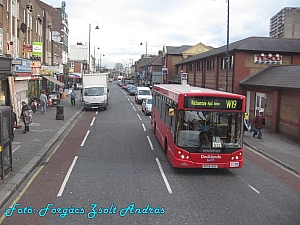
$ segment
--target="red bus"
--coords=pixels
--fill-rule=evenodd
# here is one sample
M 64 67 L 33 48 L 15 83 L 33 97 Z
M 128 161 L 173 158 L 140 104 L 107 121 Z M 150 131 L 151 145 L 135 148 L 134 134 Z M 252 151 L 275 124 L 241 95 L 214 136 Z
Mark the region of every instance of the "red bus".
M 241 168 L 243 163 L 243 118 L 246 104 L 245 100 L 245 96 L 208 89 L 189 86 L 172 84 L 163 84 L 153 86 L 153 98 L 151 120 L 151 125 L 154 132 L 162 147 L 166 152 L 168 158 L 173 167 L 180 168 Z

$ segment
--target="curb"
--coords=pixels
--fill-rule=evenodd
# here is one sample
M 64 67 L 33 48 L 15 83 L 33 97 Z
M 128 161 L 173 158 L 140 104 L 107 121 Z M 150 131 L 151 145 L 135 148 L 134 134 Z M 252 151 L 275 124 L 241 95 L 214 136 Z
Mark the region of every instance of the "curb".
M 244 144 L 249 147 L 256 151 L 265 156 L 273 161 L 274 161 L 282 166 L 286 169 L 298 175 L 300 175 L 300 172 L 298 171 L 297 171 L 285 163 L 284 163 L 276 158 L 270 155 L 255 147 L 251 145 L 245 141 L 244 140 Z
M 20 170 L 4 188 L 0 192 L 0 208 L 4 207 L 3 206 L 18 188 L 30 174 L 35 168 L 39 165 L 43 158 L 55 143 L 62 134 L 69 126 L 82 111 L 82 109 L 81 109 L 74 113 L 74 114 L 58 131 L 44 146 L 41 150 L 37 152 L 35 156 Z

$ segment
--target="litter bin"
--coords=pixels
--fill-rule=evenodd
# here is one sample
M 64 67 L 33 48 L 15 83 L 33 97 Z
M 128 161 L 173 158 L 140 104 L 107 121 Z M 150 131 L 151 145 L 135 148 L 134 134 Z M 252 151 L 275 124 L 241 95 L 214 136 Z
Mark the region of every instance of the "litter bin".
M 59 105 L 57 105 L 56 110 L 56 120 L 64 120 L 64 113 L 63 106 Z

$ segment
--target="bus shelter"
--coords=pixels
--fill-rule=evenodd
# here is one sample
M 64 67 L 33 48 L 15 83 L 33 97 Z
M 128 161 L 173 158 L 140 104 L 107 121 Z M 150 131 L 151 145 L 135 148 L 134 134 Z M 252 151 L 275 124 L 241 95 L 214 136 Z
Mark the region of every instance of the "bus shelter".
M 0 134 L 1 132 L 0 141 L 0 178 L 3 179 L 11 170 L 12 172 L 12 144 L 11 140 L 12 132 L 11 111 L 10 107 L 8 106 L 1 106 L 0 109 Z

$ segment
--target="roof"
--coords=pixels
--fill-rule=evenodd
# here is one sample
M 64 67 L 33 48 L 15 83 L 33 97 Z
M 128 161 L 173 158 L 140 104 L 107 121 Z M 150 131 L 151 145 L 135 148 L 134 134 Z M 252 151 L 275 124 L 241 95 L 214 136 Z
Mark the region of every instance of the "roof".
M 148 65 L 153 65 L 162 66 L 162 63 L 161 56 L 155 56 L 151 58 L 148 58 L 146 61 L 147 66 Z
M 300 91 L 300 65 L 293 65 L 277 66 L 273 65 L 275 66 L 270 66 L 260 71 L 241 81 L 240 84 L 242 86 L 249 86 L 247 87 L 254 86 L 267 87 L 279 89 L 299 89 Z
M 187 45 L 183 45 L 178 47 L 170 46 L 166 46 L 167 50 L 167 54 L 172 55 L 181 55 L 183 51 L 184 51 L 194 46 Z
M 296 53 L 294 52 L 300 53 L 300 39 L 281 38 L 263 37 L 248 37 L 248 38 L 229 44 L 229 51 L 256 51 L 268 53 L 276 52 L 285 53 Z M 227 49 L 227 45 L 217 48 L 211 50 L 188 58 L 176 64 L 177 65 L 183 64 L 207 57 L 224 53 L 225 54 Z

